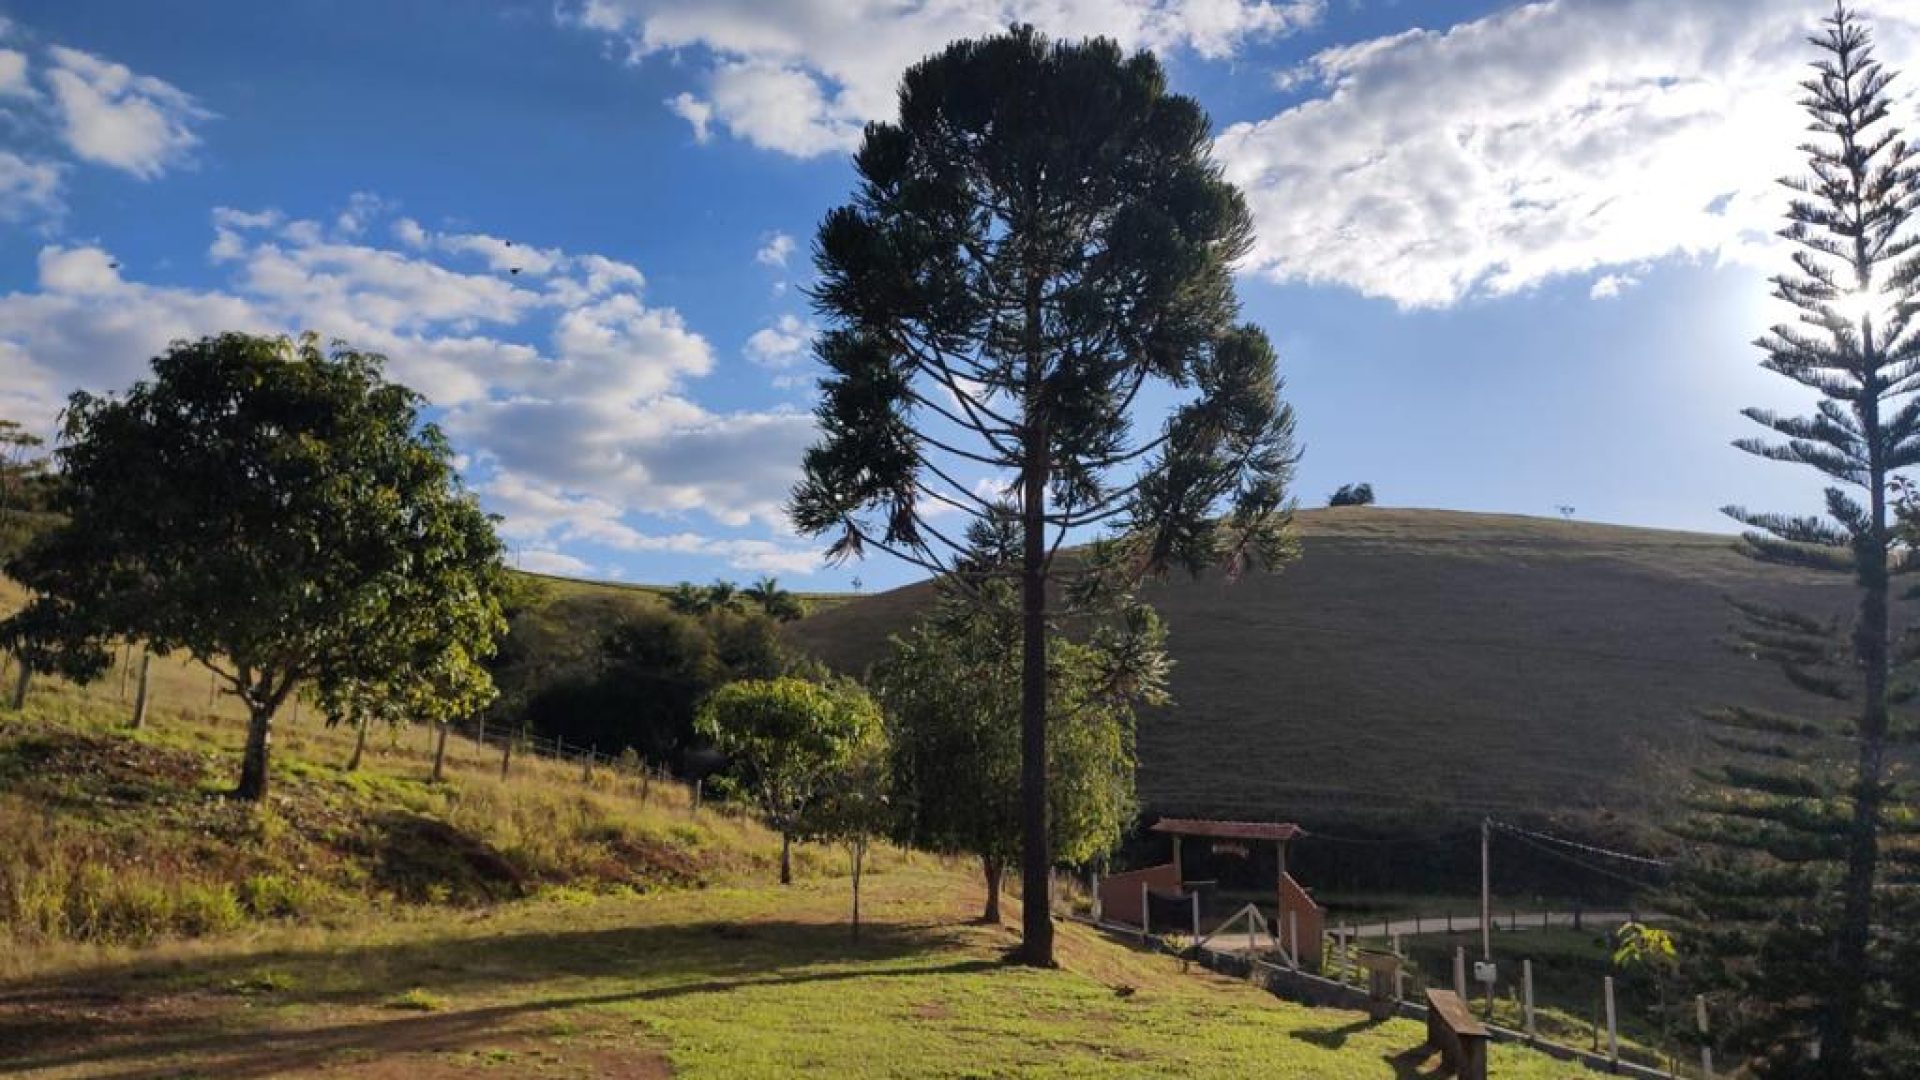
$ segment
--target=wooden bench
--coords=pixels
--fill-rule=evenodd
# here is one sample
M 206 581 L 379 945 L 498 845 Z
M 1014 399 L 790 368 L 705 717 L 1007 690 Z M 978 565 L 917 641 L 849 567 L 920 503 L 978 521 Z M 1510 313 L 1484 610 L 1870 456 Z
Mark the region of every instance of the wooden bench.
M 1428 1023 L 1427 1046 L 1440 1049 L 1443 1061 L 1459 1080 L 1487 1080 L 1487 1034 L 1485 1027 L 1473 1017 L 1465 1003 L 1451 990 L 1429 989 L 1425 992 L 1428 1005 Z

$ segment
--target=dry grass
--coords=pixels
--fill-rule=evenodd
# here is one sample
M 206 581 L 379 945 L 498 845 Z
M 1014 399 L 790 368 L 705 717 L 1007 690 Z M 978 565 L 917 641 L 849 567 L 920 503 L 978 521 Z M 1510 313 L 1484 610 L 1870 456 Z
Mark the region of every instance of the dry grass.
M 45 962 L 73 943 L 140 944 L 163 938 L 218 935 L 258 921 L 338 922 L 417 905 L 483 906 L 551 891 L 645 892 L 768 878 L 777 866 L 779 841 L 742 812 L 711 801 L 696 815 L 685 787 L 655 781 L 643 792 L 638 778 L 603 767 L 586 783 L 577 767 L 521 756 L 504 780 L 493 752 L 456 738 L 450 744 L 446 782 L 430 783 L 429 741 L 416 732 L 377 737 L 360 772 L 343 771 L 351 737 L 307 719 L 284 722 L 276 744 L 272 799 L 260 808 L 236 804 L 224 795 L 236 774 L 244 728 L 238 719 L 158 709 L 142 732 L 130 732 L 106 682 L 84 690 L 49 682 L 35 690 L 23 715 L 0 714 L 0 940 L 12 945 L 0 967 Z M 803 846 L 796 862 L 802 876 L 841 871 L 837 852 Z M 882 864 L 904 857 L 887 850 Z
M 1699 709 L 1737 702 L 1785 709 L 1805 706 L 1772 669 L 1723 648 L 1733 618 L 1723 599 L 1730 594 L 1841 612 L 1846 601 L 1831 579 L 1760 566 L 1736 554 L 1728 537 L 1441 511 L 1361 508 L 1302 512 L 1303 559 L 1279 575 L 1170 581 L 1147 590 L 1169 625 L 1175 706 L 1143 718 L 1139 737 L 1140 793 L 1149 810 L 1160 813 L 1295 820 L 1328 831 L 1396 826 L 1430 837 L 1492 813 L 1609 832 L 1659 817 L 1672 777 L 1696 758 Z M 844 670 L 864 669 L 929 598 L 921 584 L 862 599 L 804 621 L 793 638 Z

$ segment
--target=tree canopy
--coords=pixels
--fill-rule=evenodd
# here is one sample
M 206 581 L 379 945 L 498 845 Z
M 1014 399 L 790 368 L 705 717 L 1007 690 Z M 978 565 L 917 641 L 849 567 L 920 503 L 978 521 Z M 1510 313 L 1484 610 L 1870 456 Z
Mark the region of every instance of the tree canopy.
M 1354 484 L 1344 484 L 1329 498 L 1328 507 L 1369 506 L 1374 504 L 1375 496 L 1371 484 L 1366 482 Z
M 249 734 L 237 795 L 257 801 L 267 794 L 271 718 L 299 681 L 316 679 L 333 688 L 379 685 L 411 707 L 476 708 L 492 693 L 481 665 L 503 628 L 501 548 L 490 521 L 460 484 L 444 436 L 419 418 L 420 397 L 383 376 L 384 358 L 316 341 L 228 334 L 175 344 L 152 362 L 152 376 L 116 398 L 75 393 L 66 411 L 57 454 L 62 478 L 56 507 L 67 519 L 8 566 L 38 596 L 8 627 L 76 650 L 117 636 L 144 639 L 156 650 L 184 649 L 224 680 L 250 711 Z
M 998 921 L 1002 871 L 1020 857 L 1019 649 L 1013 631 L 1019 616 L 1017 598 L 1007 581 L 985 580 L 989 603 L 976 603 L 948 587 L 928 618 L 893 642 L 892 654 L 874 669 L 872 684 L 889 717 L 901 839 L 917 846 L 979 858 L 986 885 L 985 921 Z M 1134 709 L 1166 702 L 1164 632 L 1150 610 L 1140 609 L 1132 622 L 1103 628 L 1081 643 L 1057 633 L 1049 643 L 1049 840 L 1056 859 L 1085 864 L 1117 848 L 1135 814 Z
M 852 202 L 829 213 L 818 230 L 816 303 L 829 325 L 815 349 L 827 372 L 817 413 L 822 438 L 809 451 L 790 508 L 800 532 L 831 538 L 830 553 L 841 560 L 879 549 L 944 575 L 964 550 L 951 521 L 1000 519 L 1009 499 L 1020 557 L 1004 571 L 1021 582 L 1023 958 L 1052 963 L 1046 773 L 1048 583 L 1077 575 L 1074 592 L 1119 590 L 1170 568 L 1275 566 L 1290 556 L 1287 486 L 1295 460 L 1292 413 L 1280 400 L 1275 355 L 1262 330 L 1240 322 L 1231 267 L 1251 241 L 1245 202 L 1210 158 L 1211 126 L 1194 100 L 1167 92 L 1164 72 L 1150 53 L 1126 54 L 1109 39 L 1054 43 L 1027 26 L 1003 34 L 959 42 L 909 69 L 901 82 L 898 120 L 869 125 L 854 162 L 860 179 Z M 1104 530 L 1108 538 L 1070 574 L 1055 556 L 1069 536 L 1091 539 Z M 1156 433 L 1134 415 L 1151 385 L 1153 400 L 1174 400 Z
M 878 707 L 858 684 L 838 680 L 827 683 L 784 677 L 733 682 L 715 691 L 701 706 L 696 721 L 697 731 L 730 758 L 744 792 L 758 805 L 768 825 L 783 836 L 781 883 L 791 882 L 791 842 L 808 834 L 809 816 L 827 789 L 859 749 L 881 737 L 883 722 Z

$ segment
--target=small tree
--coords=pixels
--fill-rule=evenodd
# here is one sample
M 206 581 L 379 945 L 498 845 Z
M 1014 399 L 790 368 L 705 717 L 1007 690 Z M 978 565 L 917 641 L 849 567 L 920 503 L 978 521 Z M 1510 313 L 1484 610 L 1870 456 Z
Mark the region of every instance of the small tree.
M 9 628 L 58 625 L 56 637 L 71 642 L 130 636 L 157 650 L 185 649 L 231 686 L 249 712 L 248 738 L 236 795 L 257 802 L 267 794 L 272 720 L 300 680 L 366 678 L 389 682 L 425 658 L 430 674 L 407 676 L 408 692 L 429 695 L 471 689 L 500 629 L 501 549 L 489 519 L 461 487 L 441 432 L 418 418 L 419 396 L 383 378 L 383 358 L 302 340 L 230 334 L 175 344 L 153 362 L 153 376 L 118 399 L 75 393 L 66 412 L 58 455 L 63 476 L 57 507 L 68 519 L 9 565 L 9 572 L 41 595 Z
M 852 897 L 851 920 L 852 937 L 858 941 L 861 927 L 861 887 L 871 843 L 888 832 L 893 823 L 892 782 L 884 728 L 876 725 L 865 739 L 851 747 L 844 761 L 823 786 L 815 806 L 808 812 L 806 830 L 811 837 L 844 846 L 849 858 Z
M 1363 482 L 1356 484 L 1344 484 L 1329 498 L 1328 507 L 1370 506 L 1375 503 L 1374 491 L 1370 483 Z
M 904 74 L 897 122 L 869 124 L 855 162 L 861 180 L 853 202 L 830 213 L 819 228 L 817 306 L 832 325 L 815 346 L 824 367 L 819 443 L 807 452 L 791 515 L 802 534 L 831 536 L 830 556 L 844 560 L 877 548 L 941 575 L 960 551 L 942 514 L 985 520 L 1001 512 L 979 483 L 1002 485 L 1018 505 L 1020 586 L 1023 915 L 1022 960 L 1052 965 L 1047 757 L 1049 601 L 1063 583 L 1116 591 L 1171 568 L 1274 566 L 1289 557 L 1287 484 L 1294 464 L 1291 411 L 1281 404 L 1274 352 L 1261 329 L 1239 323 L 1232 268 L 1252 239 L 1248 208 L 1209 156 L 1211 125 L 1194 100 L 1168 93 L 1163 70 L 1149 53 L 1127 56 L 1109 39 L 1054 43 L 1026 26 L 1005 34 L 954 43 Z M 1055 562 L 1064 540 L 1108 527 L 1114 535 L 1093 557 Z M 1135 421 L 1136 401 L 1171 400 L 1171 415 L 1157 433 Z
M 730 758 L 745 792 L 758 806 L 765 820 L 782 838 L 780 883 L 791 883 L 791 844 L 807 830 L 807 816 L 825 789 L 858 749 L 875 739 L 882 726 L 879 710 L 863 690 L 849 682 L 823 684 L 792 678 L 735 681 L 715 691 L 699 709 L 695 729 Z
M 900 837 L 918 846 L 973 855 L 980 860 L 986 895 L 982 921 L 999 922 L 1002 871 L 1021 857 L 1020 768 L 1017 625 L 1019 604 L 1006 581 L 979 581 L 983 604 L 947 585 L 931 616 L 893 644 L 892 654 L 874 671 L 874 685 L 891 725 Z M 1049 840 L 1056 858 L 1077 864 L 1092 861 L 1116 847 L 1135 814 L 1134 708 L 1166 702 L 1164 632 L 1150 610 L 1140 609 L 1078 643 L 1056 633 L 1049 643 Z

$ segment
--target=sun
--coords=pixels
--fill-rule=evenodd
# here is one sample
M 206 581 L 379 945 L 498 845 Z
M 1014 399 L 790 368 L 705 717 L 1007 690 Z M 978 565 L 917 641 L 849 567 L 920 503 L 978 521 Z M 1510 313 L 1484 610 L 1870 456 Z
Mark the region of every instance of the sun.
M 1837 294 L 1831 304 L 1834 311 L 1856 327 L 1869 320 L 1876 323 L 1885 312 L 1884 297 L 1878 290 L 1870 288 L 1844 291 Z

